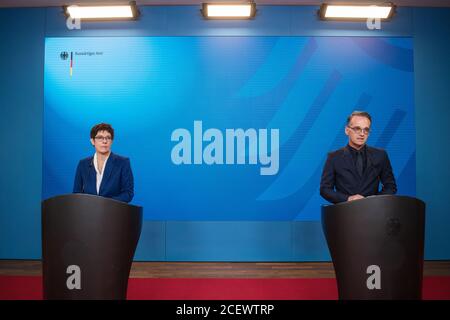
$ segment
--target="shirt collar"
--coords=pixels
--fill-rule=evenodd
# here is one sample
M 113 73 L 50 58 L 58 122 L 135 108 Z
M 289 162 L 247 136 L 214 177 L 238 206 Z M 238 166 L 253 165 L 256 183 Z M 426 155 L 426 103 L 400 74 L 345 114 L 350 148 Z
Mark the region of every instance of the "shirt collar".
M 97 152 L 95 152 L 93 159 L 94 166 L 97 173 L 100 174 L 99 169 L 98 171 L 97 158 Z M 103 170 L 101 174 L 102 176 L 104 172 L 106 167 L 106 164 L 111 154 L 111 151 L 110 153 L 106 159 L 105 158 L 105 162 L 103 166 Z
M 366 144 L 360 149 L 358 150 L 354 148 L 351 146 L 349 145 L 351 144 L 347 144 L 348 147 L 351 152 L 365 152 L 366 150 Z

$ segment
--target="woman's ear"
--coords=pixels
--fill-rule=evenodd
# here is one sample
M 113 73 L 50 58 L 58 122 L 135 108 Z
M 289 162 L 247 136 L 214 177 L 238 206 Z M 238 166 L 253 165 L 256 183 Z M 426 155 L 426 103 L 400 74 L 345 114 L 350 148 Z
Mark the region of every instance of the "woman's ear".
M 91 138 L 90 140 L 93 147 L 95 147 L 94 139 Z

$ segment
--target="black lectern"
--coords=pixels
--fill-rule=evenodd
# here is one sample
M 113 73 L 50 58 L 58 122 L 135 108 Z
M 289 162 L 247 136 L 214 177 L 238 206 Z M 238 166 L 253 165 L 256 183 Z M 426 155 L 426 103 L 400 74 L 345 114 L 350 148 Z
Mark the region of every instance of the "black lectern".
M 128 279 L 133 257 L 140 235 L 142 224 L 142 208 L 114 200 L 97 196 L 84 194 L 70 194 L 51 198 L 42 202 L 42 250 L 44 299 L 126 299 Z
M 335 271 L 340 299 L 421 299 L 423 271 L 425 208 L 425 203 L 420 200 L 414 198 L 403 196 L 381 195 L 368 197 L 364 199 L 341 203 L 322 207 L 322 225 L 331 255 Z

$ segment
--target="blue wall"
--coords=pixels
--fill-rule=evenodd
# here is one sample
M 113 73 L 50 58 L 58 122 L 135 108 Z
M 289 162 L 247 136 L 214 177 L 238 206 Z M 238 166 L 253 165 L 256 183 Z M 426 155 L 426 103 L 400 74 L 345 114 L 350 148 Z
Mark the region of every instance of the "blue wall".
M 1 44 L 0 57 L 0 164 L 2 170 L 0 181 L 0 258 L 39 258 L 41 254 L 40 237 L 40 209 L 42 174 L 42 140 L 44 48 L 45 26 L 45 9 L 1 9 L 0 14 L 0 40 Z
M 426 227 L 426 242 L 425 251 L 427 259 L 450 259 L 450 198 L 448 194 L 450 187 L 450 132 L 448 128 L 450 117 L 450 9 L 429 9 L 423 8 L 414 10 L 414 34 L 415 76 L 416 128 L 416 169 L 417 195 L 427 204 Z
M 81 30 L 68 30 L 59 8 L 37 9 L 0 9 L 0 32 L 2 47 L 0 51 L 0 148 L 0 165 L 4 170 L 0 183 L 0 259 L 39 259 L 41 255 L 40 246 L 40 207 L 42 176 L 42 137 L 44 38 L 59 36 L 103 36 L 238 35 L 253 36 L 264 35 L 337 36 L 414 36 L 415 64 L 415 97 L 417 133 L 417 196 L 427 202 L 426 259 L 450 259 L 450 218 L 447 212 L 450 202 L 446 193 L 450 186 L 449 151 L 442 147 L 449 145 L 450 135 L 446 127 L 450 114 L 448 105 L 450 77 L 449 46 L 448 42 L 450 9 L 402 8 L 392 22 L 382 24 L 382 31 L 368 31 L 363 23 L 338 23 L 318 21 L 315 14 L 316 7 L 259 6 L 257 19 L 250 21 L 206 21 L 202 19 L 197 6 L 142 7 L 142 18 L 136 22 L 100 23 L 84 23 Z M 323 255 L 325 243 L 319 222 L 270 222 L 146 221 L 141 241 L 154 249 L 144 252 L 139 244 L 135 260 L 199 261 L 203 260 L 218 261 L 329 261 L 329 255 Z

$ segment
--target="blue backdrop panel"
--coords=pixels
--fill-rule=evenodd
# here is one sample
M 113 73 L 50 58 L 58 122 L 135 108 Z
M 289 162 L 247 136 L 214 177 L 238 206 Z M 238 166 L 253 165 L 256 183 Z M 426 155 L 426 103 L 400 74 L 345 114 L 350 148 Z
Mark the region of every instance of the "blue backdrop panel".
M 113 151 L 130 158 L 135 177 L 135 203 L 144 206 L 146 220 L 319 220 L 321 200 L 318 190 L 321 171 L 327 153 L 346 144 L 346 137 L 343 132 L 346 116 L 354 109 L 368 110 L 374 117 L 373 130 L 368 144 L 388 149 L 401 194 L 415 195 L 415 146 L 412 39 L 407 38 L 328 37 L 86 37 L 82 38 L 47 38 L 45 45 L 45 85 L 43 198 L 70 192 L 78 160 L 94 153 L 89 141 L 89 129 L 97 122 L 110 122 L 116 130 Z

